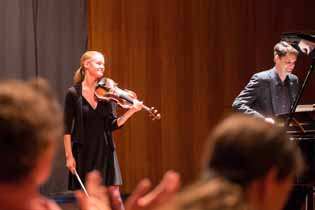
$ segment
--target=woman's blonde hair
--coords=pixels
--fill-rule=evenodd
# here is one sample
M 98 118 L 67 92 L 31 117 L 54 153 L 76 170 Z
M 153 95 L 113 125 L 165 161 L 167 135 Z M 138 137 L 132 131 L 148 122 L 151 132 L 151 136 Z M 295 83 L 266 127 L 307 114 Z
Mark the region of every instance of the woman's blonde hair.
M 101 54 L 102 56 L 104 55 L 100 52 L 96 51 L 87 51 L 81 56 L 80 61 L 80 66 L 76 71 L 73 78 L 73 84 L 77 84 L 81 83 L 84 79 L 85 75 L 84 63 L 85 61 L 90 59 L 94 56 L 98 54 Z

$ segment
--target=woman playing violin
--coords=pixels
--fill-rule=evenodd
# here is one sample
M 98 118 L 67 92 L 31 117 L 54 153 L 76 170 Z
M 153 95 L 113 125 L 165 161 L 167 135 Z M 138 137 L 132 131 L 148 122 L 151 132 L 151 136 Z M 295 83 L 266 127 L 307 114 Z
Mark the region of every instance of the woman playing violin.
M 81 56 L 80 63 L 80 67 L 76 72 L 74 76 L 74 84 L 67 90 L 64 109 L 65 128 L 64 141 L 66 160 L 66 166 L 69 170 L 69 189 L 73 190 L 81 188 L 75 176 L 75 172 L 84 180 L 87 173 L 95 169 L 101 172 L 104 184 L 108 187 L 112 208 L 115 210 L 120 210 L 124 209 L 118 186 L 122 184 L 122 180 L 115 147 L 112 136 L 112 131 L 119 128 L 135 113 L 142 109 L 142 102 L 137 101 L 120 117 L 116 117 L 116 103 L 113 101 L 98 101 L 94 94 L 95 88 L 99 80 L 104 77 L 105 63 L 104 57 L 100 52 L 94 51 L 87 51 Z

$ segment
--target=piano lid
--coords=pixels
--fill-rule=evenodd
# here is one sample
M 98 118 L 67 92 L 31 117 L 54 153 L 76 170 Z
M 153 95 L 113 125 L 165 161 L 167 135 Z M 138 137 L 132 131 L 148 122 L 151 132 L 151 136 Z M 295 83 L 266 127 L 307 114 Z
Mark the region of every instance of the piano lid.
M 315 33 L 310 33 L 292 32 L 286 32 L 282 34 L 281 38 L 282 40 L 287 42 L 290 44 L 299 51 L 308 55 L 312 53 L 315 48 Z

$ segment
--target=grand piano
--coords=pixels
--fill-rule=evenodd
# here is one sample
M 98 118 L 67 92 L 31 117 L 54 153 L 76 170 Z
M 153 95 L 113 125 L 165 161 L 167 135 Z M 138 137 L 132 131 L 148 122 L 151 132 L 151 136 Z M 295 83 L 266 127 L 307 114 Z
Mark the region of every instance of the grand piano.
M 314 70 L 315 60 L 315 35 L 308 33 L 293 33 L 289 32 L 282 35 L 282 40 L 286 41 L 302 53 L 309 55 L 311 57 L 312 61 L 310 65 L 306 76 L 295 100 L 292 105 L 289 113 L 278 116 L 276 120 L 277 124 L 285 128 L 287 133 L 290 137 L 290 140 L 294 141 L 299 147 L 304 158 L 305 164 L 305 169 L 304 173 L 296 178 L 296 185 L 302 186 L 306 188 L 307 193 L 305 205 L 305 210 L 313 210 L 313 197 L 315 189 L 315 104 L 307 105 L 298 105 L 302 96 L 306 86 Z

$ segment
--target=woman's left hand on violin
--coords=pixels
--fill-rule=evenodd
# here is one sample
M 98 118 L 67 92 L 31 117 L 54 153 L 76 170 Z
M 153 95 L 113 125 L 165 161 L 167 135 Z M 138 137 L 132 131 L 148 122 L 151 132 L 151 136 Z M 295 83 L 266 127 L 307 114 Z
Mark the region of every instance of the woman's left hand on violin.
M 133 103 L 131 105 L 130 103 L 130 108 L 128 109 L 131 109 L 136 112 L 140 111 L 141 109 L 142 111 L 143 106 L 143 102 L 138 100 L 137 98 L 137 94 L 134 92 L 130 90 L 126 89 L 123 90 L 133 99 Z
M 130 109 L 136 112 L 140 111 L 141 109 L 142 111 L 143 106 L 143 102 L 135 99 L 132 106 L 131 105 Z

